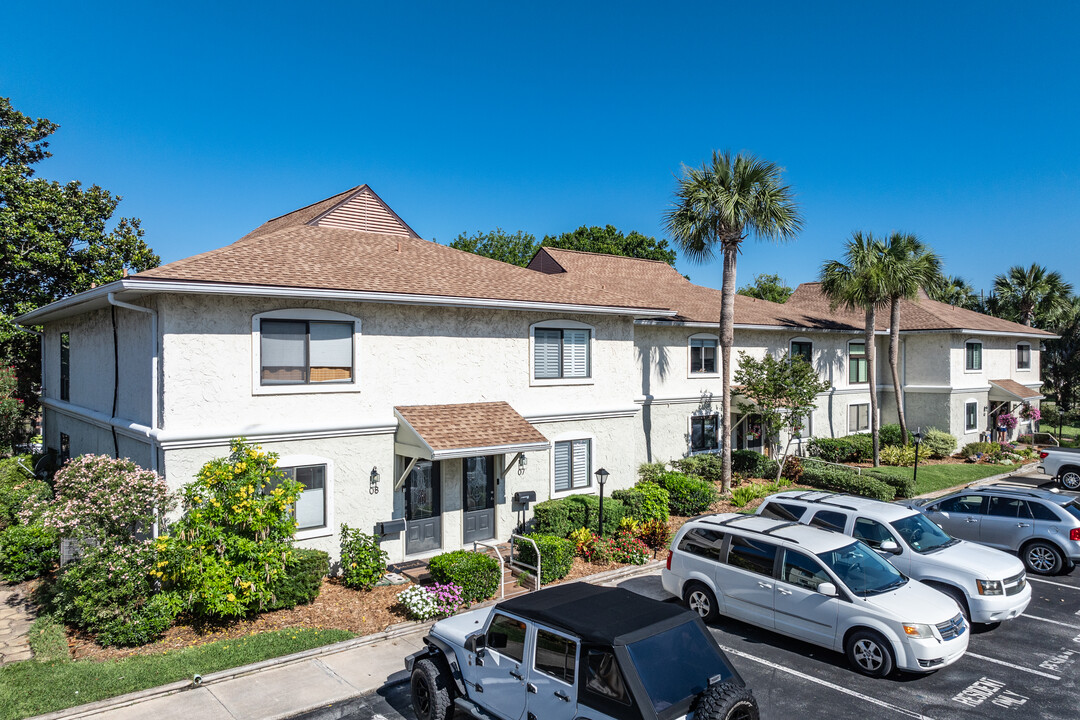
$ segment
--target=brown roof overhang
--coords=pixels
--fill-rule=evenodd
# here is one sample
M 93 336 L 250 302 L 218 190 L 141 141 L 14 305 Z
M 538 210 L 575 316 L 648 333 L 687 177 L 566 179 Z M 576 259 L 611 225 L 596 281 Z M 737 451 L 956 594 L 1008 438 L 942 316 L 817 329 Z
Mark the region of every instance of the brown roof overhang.
M 990 380 L 991 387 L 989 395 L 990 399 L 999 400 L 1016 400 L 1025 401 L 1029 400 L 1040 399 L 1044 397 L 1040 392 L 1027 387 L 1011 379 L 1003 379 L 999 380 Z
M 395 437 L 395 453 L 406 457 L 435 460 L 546 450 L 550 447 L 548 439 L 507 403 L 498 402 L 413 406 L 400 406 L 394 408 L 399 424 Z

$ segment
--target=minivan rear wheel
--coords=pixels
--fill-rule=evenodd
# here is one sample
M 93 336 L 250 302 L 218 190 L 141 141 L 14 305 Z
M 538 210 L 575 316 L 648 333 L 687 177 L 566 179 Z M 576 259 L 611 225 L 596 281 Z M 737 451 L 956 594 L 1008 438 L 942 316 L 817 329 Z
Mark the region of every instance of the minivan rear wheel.
M 1044 541 L 1034 541 L 1024 546 L 1020 556 L 1029 572 L 1041 575 L 1056 575 L 1061 571 L 1064 564 L 1064 558 L 1056 546 Z
M 879 633 L 868 630 L 854 632 L 848 639 L 846 645 L 846 652 L 849 662 L 857 671 L 870 677 L 881 678 L 888 676 L 892 672 L 895 663 L 890 645 Z
M 719 620 L 718 604 L 714 593 L 703 584 L 694 582 L 687 585 L 683 598 L 685 605 L 700 616 L 707 624 Z

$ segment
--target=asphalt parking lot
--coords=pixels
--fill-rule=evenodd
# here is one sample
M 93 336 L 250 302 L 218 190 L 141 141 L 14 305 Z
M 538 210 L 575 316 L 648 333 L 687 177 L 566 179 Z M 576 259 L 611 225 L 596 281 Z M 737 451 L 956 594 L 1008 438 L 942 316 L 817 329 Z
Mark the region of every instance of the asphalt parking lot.
M 870 679 L 851 670 L 842 654 L 800 642 L 732 620 L 723 620 L 711 629 L 759 700 L 762 717 L 770 720 L 809 716 L 829 716 L 832 720 L 897 717 L 928 718 L 1065 718 L 1075 716 L 1080 701 L 1080 566 L 1069 574 L 1048 578 L 1029 576 L 1034 594 L 1025 615 L 995 627 L 977 626 L 972 633 L 967 654 L 958 663 L 928 675 L 895 674 L 884 680 Z M 412 718 L 404 673 L 398 673 L 350 717 L 377 720 Z M 649 590 L 649 583 L 659 584 L 658 576 L 629 581 L 628 588 Z M 1013 481 L 1038 486 L 1049 481 L 1045 476 L 1036 475 Z

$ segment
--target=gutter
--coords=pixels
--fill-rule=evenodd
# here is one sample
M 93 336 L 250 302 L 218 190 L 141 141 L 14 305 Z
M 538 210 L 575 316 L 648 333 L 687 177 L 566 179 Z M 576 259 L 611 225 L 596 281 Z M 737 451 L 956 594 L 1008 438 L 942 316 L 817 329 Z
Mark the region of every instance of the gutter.
M 148 436 L 151 448 L 151 471 L 158 472 L 158 444 L 155 433 L 159 430 L 158 418 L 159 406 L 159 363 L 158 340 L 158 314 L 156 310 L 116 300 L 115 292 L 109 291 L 106 295 L 109 304 L 115 307 L 119 307 L 150 315 L 153 348 L 152 357 L 151 418 Z M 118 391 L 118 374 L 114 378 L 114 398 Z M 114 350 L 117 341 L 114 334 Z M 116 410 L 114 401 L 113 415 Z M 116 372 L 118 373 L 118 359 Z

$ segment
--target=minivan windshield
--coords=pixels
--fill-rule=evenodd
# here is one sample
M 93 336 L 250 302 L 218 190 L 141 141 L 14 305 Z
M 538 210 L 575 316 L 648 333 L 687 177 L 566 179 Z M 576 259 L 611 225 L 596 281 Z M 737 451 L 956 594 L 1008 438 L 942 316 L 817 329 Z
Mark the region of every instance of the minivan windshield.
M 674 628 L 628 644 L 627 648 L 639 677 L 658 715 L 669 708 L 696 696 L 708 687 L 709 681 L 713 676 L 720 675 L 722 683 L 732 677 L 732 673 L 725 663 L 714 641 L 703 632 L 697 621 L 691 620 Z
M 950 537 L 937 525 L 920 513 L 916 513 L 910 516 L 889 523 L 910 547 L 918 553 L 925 553 L 955 544 L 959 541 Z
M 879 594 L 897 589 L 906 583 L 907 579 L 892 566 L 862 542 L 857 541 L 851 544 L 836 550 L 821 553 L 817 555 L 838 577 L 851 592 L 862 597 Z

